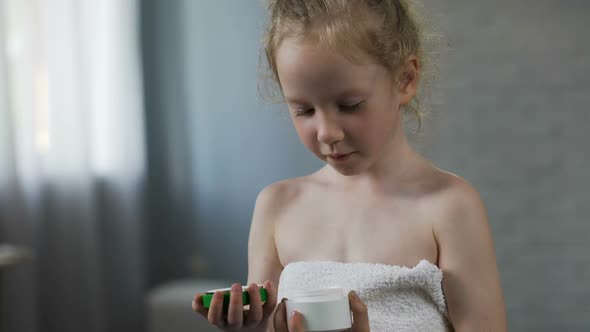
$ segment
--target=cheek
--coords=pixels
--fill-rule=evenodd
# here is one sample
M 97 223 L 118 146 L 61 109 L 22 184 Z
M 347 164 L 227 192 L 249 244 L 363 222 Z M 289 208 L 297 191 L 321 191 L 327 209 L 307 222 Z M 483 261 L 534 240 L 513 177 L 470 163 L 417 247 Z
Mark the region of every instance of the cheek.
M 316 137 L 314 129 L 308 124 L 303 121 L 298 120 L 300 119 L 292 119 L 294 127 L 301 141 L 307 148 L 311 150 L 315 150 L 316 143 Z
M 359 139 L 368 151 L 373 151 L 373 152 L 381 149 L 390 139 L 394 137 L 395 129 L 397 126 L 397 118 L 394 113 L 396 111 L 390 110 L 392 111 L 387 110 L 382 112 L 381 116 L 373 117 L 370 120 L 359 123 L 355 131 L 356 133 L 361 135 Z

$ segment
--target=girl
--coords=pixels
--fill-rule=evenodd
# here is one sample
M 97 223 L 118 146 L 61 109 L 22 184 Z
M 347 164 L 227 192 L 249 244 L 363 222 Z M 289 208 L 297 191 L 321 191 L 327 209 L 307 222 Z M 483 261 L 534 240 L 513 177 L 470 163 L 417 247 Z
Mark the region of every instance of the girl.
M 269 66 L 288 107 L 294 127 L 303 144 L 327 165 L 313 174 L 272 184 L 260 192 L 255 206 L 249 241 L 249 266 L 248 279 L 251 304 L 247 312 L 241 308 L 241 285 L 233 284 L 228 314 L 222 313 L 220 293 L 215 294 L 210 309 L 203 309 L 201 294 L 196 294 L 192 308 L 207 318 L 212 324 L 227 330 L 252 329 L 256 330 L 303 331 L 302 315 L 286 316 L 284 303 L 277 304 L 277 297 L 295 288 L 337 286 L 356 291 L 349 294 L 354 321 L 353 331 L 420 331 L 443 330 L 470 331 L 502 331 L 506 329 L 505 311 L 491 236 L 484 206 L 477 191 L 466 180 L 439 169 L 412 149 L 408 143 L 403 128 L 404 109 L 420 115 L 414 104 L 424 62 L 422 35 L 409 0 L 270 0 L 269 7 L 271 17 L 265 40 L 265 49 Z M 257 284 L 263 281 L 270 300 L 261 305 Z

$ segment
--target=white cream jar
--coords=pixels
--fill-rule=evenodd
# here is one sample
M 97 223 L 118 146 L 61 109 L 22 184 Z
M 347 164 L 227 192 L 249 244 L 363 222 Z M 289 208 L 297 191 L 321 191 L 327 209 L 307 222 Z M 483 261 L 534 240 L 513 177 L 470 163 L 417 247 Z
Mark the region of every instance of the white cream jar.
M 285 295 L 287 299 L 286 304 L 287 317 L 290 317 L 292 312 L 295 310 L 302 314 L 304 318 L 307 331 L 320 332 L 331 332 L 342 331 L 351 328 L 351 315 L 349 301 L 347 296 L 342 288 L 324 288 L 326 289 L 304 290 L 294 290 Z

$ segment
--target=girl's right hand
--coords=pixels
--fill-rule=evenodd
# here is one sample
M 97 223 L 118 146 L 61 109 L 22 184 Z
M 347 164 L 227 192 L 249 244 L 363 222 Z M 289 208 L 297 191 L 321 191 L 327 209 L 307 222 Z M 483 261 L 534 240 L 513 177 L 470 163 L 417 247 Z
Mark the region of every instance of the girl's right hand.
M 285 299 L 283 299 L 279 304 L 273 320 L 274 328 L 275 332 L 305 332 L 304 319 L 302 315 L 294 310 L 291 318 L 287 319 Z M 350 306 L 353 316 L 352 328 L 346 330 L 346 332 L 370 332 L 368 309 L 366 305 L 358 295 L 353 291 L 349 291 L 348 296 Z
M 242 286 L 239 284 L 233 284 L 231 290 L 229 308 L 227 313 L 223 313 L 223 296 L 222 292 L 215 292 L 209 308 L 204 307 L 201 293 L 197 293 L 194 298 L 192 305 L 193 310 L 208 319 L 209 323 L 225 331 L 232 331 L 248 329 L 252 329 L 265 330 L 268 319 L 276 307 L 277 291 L 271 281 L 268 280 L 263 283 L 267 293 L 267 302 L 262 304 L 258 285 L 254 283 L 249 285 L 248 290 L 250 301 L 250 306 L 249 310 L 244 311 L 242 300 Z

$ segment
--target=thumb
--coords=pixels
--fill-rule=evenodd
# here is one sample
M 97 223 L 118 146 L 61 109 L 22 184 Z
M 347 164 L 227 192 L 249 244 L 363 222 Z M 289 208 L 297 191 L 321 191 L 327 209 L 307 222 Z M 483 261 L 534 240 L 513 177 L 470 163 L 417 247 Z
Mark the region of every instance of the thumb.
M 349 301 L 353 315 L 353 322 L 351 330 L 353 332 L 370 332 L 369 325 L 368 310 L 366 305 L 354 291 L 350 291 L 348 295 Z
M 296 311 L 293 311 L 293 313 L 289 320 L 288 327 L 289 325 L 289 332 L 306 332 L 304 318 L 302 314 Z

